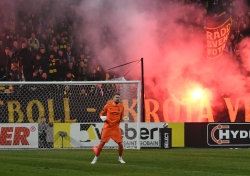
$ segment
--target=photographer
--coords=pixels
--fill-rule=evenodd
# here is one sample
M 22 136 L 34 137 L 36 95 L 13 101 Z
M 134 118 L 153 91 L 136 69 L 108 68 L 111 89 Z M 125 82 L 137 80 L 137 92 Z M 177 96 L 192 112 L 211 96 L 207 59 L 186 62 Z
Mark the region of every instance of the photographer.
M 38 124 L 38 128 L 39 142 L 39 148 L 48 148 L 48 145 L 46 139 L 47 135 L 46 131 L 47 133 L 47 130 L 49 127 L 48 123 L 46 122 L 46 118 L 43 117 L 41 122 Z

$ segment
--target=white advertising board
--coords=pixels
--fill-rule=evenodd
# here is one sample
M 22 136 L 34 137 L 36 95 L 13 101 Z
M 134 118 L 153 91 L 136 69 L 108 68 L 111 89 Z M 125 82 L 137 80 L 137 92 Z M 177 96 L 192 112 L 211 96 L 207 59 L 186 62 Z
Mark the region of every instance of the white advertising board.
M 38 124 L 36 123 L 20 123 L 16 124 L 0 124 L 0 148 L 38 148 Z
M 70 127 L 70 143 L 72 147 L 81 148 L 91 148 L 94 146 L 98 146 L 100 142 L 100 139 L 103 126 L 103 123 L 73 123 Z M 142 148 L 145 147 L 159 147 L 159 128 L 162 128 L 164 123 L 140 123 L 140 144 Z M 124 147 L 128 149 L 131 148 L 136 148 L 137 136 L 139 133 L 136 129 L 137 124 L 135 123 L 121 123 L 120 126 L 122 132 Z M 106 145 L 105 143 L 105 148 L 116 148 L 117 144 L 111 139 Z

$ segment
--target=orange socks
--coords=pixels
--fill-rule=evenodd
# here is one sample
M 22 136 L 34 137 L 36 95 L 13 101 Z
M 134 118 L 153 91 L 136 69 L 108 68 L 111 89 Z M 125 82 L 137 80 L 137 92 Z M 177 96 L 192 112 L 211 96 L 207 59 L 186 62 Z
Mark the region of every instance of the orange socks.
M 100 143 L 97 149 L 96 156 L 98 157 L 101 152 L 103 147 L 105 144 L 106 143 Z
M 123 146 L 118 146 L 118 151 L 120 158 L 122 156 L 123 150 Z

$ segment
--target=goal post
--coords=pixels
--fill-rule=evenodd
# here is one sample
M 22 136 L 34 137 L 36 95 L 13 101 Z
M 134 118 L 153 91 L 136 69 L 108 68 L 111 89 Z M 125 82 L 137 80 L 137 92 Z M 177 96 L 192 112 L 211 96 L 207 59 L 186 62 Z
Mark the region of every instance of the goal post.
M 124 116 L 129 117 L 129 123 L 121 122 L 121 129 L 123 136 L 124 144 L 124 148 L 131 149 L 140 149 L 140 136 L 141 108 L 141 88 L 140 81 L 115 81 L 111 81 L 61 82 L 0 82 L 0 148 L 91 148 L 99 143 L 103 122 L 98 116 L 105 104 L 112 99 L 114 93 L 119 93 L 121 97 L 121 102 L 124 106 Z M 105 145 L 108 148 L 114 148 L 118 145 L 111 141 Z

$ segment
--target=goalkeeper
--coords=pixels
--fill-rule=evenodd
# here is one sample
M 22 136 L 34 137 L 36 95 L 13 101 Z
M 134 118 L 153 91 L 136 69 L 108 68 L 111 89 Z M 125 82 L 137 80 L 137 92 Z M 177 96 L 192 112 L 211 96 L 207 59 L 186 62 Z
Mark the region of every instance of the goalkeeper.
M 125 163 L 123 159 L 122 158 L 123 149 L 122 136 L 120 128 L 120 122 L 121 120 L 128 121 L 128 118 L 123 119 L 124 106 L 120 103 L 120 94 L 116 93 L 113 98 L 113 102 L 107 103 L 104 107 L 100 114 L 101 119 L 104 121 L 104 126 L 102 131 L 101 140 L 96 152 L 95 156 L 91 164 L 95 164 L 97 161 L 98 157 L 101 152 L 103 147 L 110 139 L 111 137 L 118 145 L 118 155 L 119 153 L 118 161 L 121 163 Z

